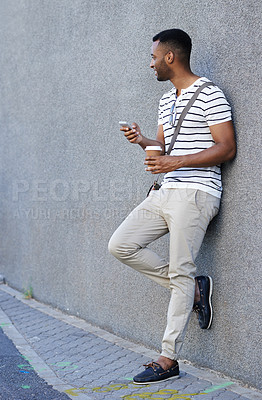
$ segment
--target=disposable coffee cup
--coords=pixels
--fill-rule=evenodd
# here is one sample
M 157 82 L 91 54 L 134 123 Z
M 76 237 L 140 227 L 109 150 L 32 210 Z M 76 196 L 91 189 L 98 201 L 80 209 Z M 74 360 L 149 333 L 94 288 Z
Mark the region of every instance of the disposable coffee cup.
M 160 156 L 162 152 L 162 148 L 159 146 L 147 146 L 145 149 L 147 158 L 149 156 Z

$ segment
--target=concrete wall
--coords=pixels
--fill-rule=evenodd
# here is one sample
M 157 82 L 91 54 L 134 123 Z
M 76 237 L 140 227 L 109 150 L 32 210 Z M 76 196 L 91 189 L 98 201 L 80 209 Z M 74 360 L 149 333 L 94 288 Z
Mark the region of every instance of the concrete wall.
M 214 300 L 215 316 L 211 331 L 201 331 L 193 314 L 181 356 L 198 364 L 218 370 L 261 388 L 261 199 L 261 117 L 260 113 L 261 73 L 261 2 L 253 0 L 210 1 L 176 0 L 171 2 L 147 0 L 136 1 L 42 0 L 0 0 L 0 68 L 1 112 L 0 121 L 1 143 L 1 271 L 11 286 L 23 290 L 32 286 L 35 297 L 120 335 L 156 348 L 160 347 L 169 297 L 169 293 L 118 262 L 108 254 L 107 244 L 111 234 L 131 209 L 144 198 L 152 179 L 144 170 L 144 154 L 139 148 L 126 142 L 118 129 L 118 120 L 138 121 L 147 136 L 154 138 L 156 131 L 158 102 L 163 92 L 170 88 L 170 83 L 158 83 L 149 68 L 151 37 L 161 30 L 177 26 L 185 30 L 193 37 L 192 67 L 194 71 L 211 79 L 223 88 L 233 108 L 238 144 L 238 158 L 224 167 L 224 193 L 221 212 L 211 225 L 197 261 L 199 272 L 212 274 L 215 284 Z M 168 254 L 167 237 L 153 245 L 164 255 Z

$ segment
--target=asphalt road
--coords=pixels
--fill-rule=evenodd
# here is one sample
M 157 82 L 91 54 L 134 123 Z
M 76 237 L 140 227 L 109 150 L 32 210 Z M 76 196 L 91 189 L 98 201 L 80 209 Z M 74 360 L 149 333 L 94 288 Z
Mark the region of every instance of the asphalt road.
M 64 393 L 61 393 L 55 390 L 42 379 L 36 373 L 32 368 L 27 360 L 21 355 L 12 342 L 3 332 L 0 327 L 0 400 L 67 400 L 71 399 Z

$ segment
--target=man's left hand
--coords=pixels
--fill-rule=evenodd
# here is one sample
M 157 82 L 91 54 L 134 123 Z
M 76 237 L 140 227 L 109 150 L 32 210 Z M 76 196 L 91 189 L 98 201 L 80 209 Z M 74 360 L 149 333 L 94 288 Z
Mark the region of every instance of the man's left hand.
M 164 156 L 154 156 L 146 157 L 145 160 L 144 164 L 147 166 L 146 171 L 150 171 L 153 174 L 165 173 L 170 172 L 182 167 L 182 157 L 178 156 L 174 156 L 166 155 Z

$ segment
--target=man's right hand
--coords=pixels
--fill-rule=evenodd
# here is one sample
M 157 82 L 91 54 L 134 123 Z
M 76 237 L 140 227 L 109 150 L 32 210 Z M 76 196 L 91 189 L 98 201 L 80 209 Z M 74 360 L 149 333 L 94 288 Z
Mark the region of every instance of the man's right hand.
M 136 123 L 133 123 L 132 125 L 132 129 L 130 129 L 127 127 L 121 127 L 120 130 L 124 132 L 125 137 L 127 138 L 129 142 L 135 144 L 139 144 L 143 139 L 140 128 Z

